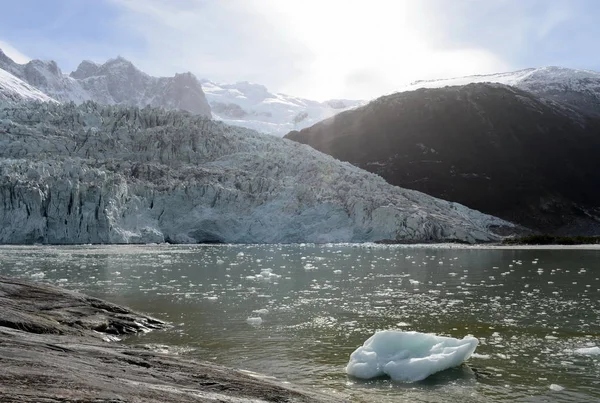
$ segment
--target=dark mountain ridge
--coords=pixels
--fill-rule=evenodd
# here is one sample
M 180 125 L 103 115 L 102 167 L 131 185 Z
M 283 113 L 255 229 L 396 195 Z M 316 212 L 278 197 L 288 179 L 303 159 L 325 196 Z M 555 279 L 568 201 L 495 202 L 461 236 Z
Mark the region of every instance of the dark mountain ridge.
M 595 234 L 600 227 L 598 219 L 600 202 L 598 155 L 600 151 L 600 119 L 577 111 L 567 106 L 506 85 L 496 84 L 470 84 L 465 86 L 417 90 L 382 97 L 361 108 L 345 112 L 301 131 L 289 133 L 286 138 L 310 145 L 318 150 L 380 175 L 391 184 L 421 191 L 440 198 L 461 203 L 467 206 L 520 224 L 538 231 L 569 234 Z

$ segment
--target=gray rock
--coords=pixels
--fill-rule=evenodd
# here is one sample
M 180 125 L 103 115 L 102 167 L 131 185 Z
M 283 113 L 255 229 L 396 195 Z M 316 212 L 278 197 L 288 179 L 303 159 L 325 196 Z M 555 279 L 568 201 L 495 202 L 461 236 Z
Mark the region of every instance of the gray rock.
M 0 399 L 3 403 L 106 402 L 161 402 L 208 402 L 241 403 L 281 402 L 300 403 L 308 402 L 323 403 L 341 401 L 334 398 L 252 377 L 235 370 L 178 356 L 159 353 L 106 341 L 113 340 L 115 335 L 122 335 L 166 327 L 165 323 L 122 307 L 94 298 L 46 285 L 20 280 L 0 277 L 0 374 Z

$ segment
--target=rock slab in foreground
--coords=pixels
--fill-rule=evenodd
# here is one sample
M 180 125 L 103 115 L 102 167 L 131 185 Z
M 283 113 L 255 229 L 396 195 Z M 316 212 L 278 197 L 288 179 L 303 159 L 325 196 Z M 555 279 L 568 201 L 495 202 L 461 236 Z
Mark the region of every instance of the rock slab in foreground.
M 109 337 L 167 327 L 163 322 L 104 301 L 54 287 L 0 276 L 0 382 L 0 399 L 3 403 L 22 402 L 205 402 L 248 403 L 273 402 L 336 402 L 334 398 L 311 394 L 252 377 L 228 368 L 106 342 Z

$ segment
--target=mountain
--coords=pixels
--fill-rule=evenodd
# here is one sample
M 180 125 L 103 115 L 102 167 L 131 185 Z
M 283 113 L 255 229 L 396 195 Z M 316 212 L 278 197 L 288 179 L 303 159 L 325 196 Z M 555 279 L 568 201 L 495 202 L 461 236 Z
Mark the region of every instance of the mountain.
M 343 111 L 362 105 L 364 101 L 342 100 L 337 99 L 319 102 L 282 94 L 269 92 L 265 86 L 247 82 L 240 82 L 233 84 L 219 84 L 203 79 L 202 85 L 211 106 L 213 117 L 226 123 L 276 135 L 281 137 L 290 131 L 308 127 L 319 121 L 323 120 Z
M 600 227 L 600 171 L 597 164 L 600 151 L 600 120 L 570 107 L 513 87 L 500 84 L 470 84 L 461 86 L 403 92 L 379 98 L 365 106 L 338 115 L 304 130 L 289 133 L 286 137 L 378 174 L 392 184 L 417 190 L 479 210 L 537 230 L 567 234 L 599 233 Z
M 24 82 L 7 71 L 0 69 L 0 101 L 10 101 L 15 102 L 30 101 L 53 102 L 57 102 L 34 87 Z
M 21 97 L 25 90 L 13 91 L 14 84 L 3 84 L 4 79 L 0 76 L 0 92 L 13 99 L 35 99 L 46 101 L 50 98 L 60 102 L 74 102 L 78 104 L 90 100 L 105 105 L 121 105 L 161 107 L 170 110 L 182 110 L 220 120 L 226 123 L 282 137 L 291 130 L 304 128 L 343 111 L 362 105 L 364 101 L 342 100 L 337 99 L 320 102 L 270 92 L 262 85 L 245 82 L 230 84 L 219 84 L 206 80 L 199 81 L 192 73 L 177 74 L 173 77 L 152 77 L 136 68 L 132 63 L 120 56 L 101 65 L 90 61 L 84 61 L 69 75 L 64 74 L 54 61 L 33 60 L 23 65 L 17 64 L 0 50 L 0 74 L 10 74 L 29 86 L 37 94 Z
M 512 224 L 453 203 L 390 185 L 377 176 L 332 158 L 304 145 L 183 112 L 119 106 L 101 106 L 91 101 L 80 105 L 48 103 L 0 103 L 0 243 L 59 243 L 235 242 L 248 243 L 313 242 L 357 242 L 389 239 L 401 241 L 487 241 L 500 239 L 498 233 L 516 230 Z
M 421 81 L 417 81 L 401 89 L 400 92 L 411 91 L 421 88 L 441 88 L 447 86 L 465 85 L 472 83 L 498 83 L 512 86 L 552 100 L 564 103 L 580 110 L 584 113 L 600 116 L 600 72 L 585 70 L 579 70 L 560 67 L 543 67 L 526 69 L 513 72 L 485 75 L 470 76 L 448 79 Z
M 182 110 L 209 117 L 211 116 L 210 108 L 199 81 L 192 73 L 177 74 L 173 77 L 152 77 L 136 68 L 132 63 L 121 57 L 110 60 L 103 64 L 98 64 L 88 61 L 83 61 L 71 75 L 64 75 L 54 61 L 33 60 L 25 64 L 18 64 L 13 61 L 0 50 L 0 68 L 40 91 L 56 101 L 81 103 L 90 100 L 107 105 L 121 104 L 141 107 L 148 106 Z

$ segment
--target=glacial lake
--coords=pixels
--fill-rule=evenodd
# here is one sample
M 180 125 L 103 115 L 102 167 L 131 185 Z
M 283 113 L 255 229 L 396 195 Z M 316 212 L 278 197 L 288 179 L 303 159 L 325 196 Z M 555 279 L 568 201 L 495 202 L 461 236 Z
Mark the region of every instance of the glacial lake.
M 405 246 L 361 245 L 306 245 L 114 246 L 6 246 L 0 247 L 0 274 L 43 281 L 126 305 L 173 323 L 173 328 L 126 339 L 124 343 L 137 344 L 211 361 L 337 395 L 353 402 L 598 402 L 600 398 L 600 355 L 580 355 L 574 350 L 600 345 L 600 250 L 594 247 L 568 248 L 527 248 L 467 247 L 452 245 Z M 421 382 L 404 384 L 382 379 L 367 381 L 349 379 L 343 370 L 351 353 L 376 331 L 385 329 L 414 330 L 461 338 L 470 334 L 481 339 L 475 354 L 464 366 L 439 373 Z M 262 324 L 248 324 L 248 317 L 262 317 Z

